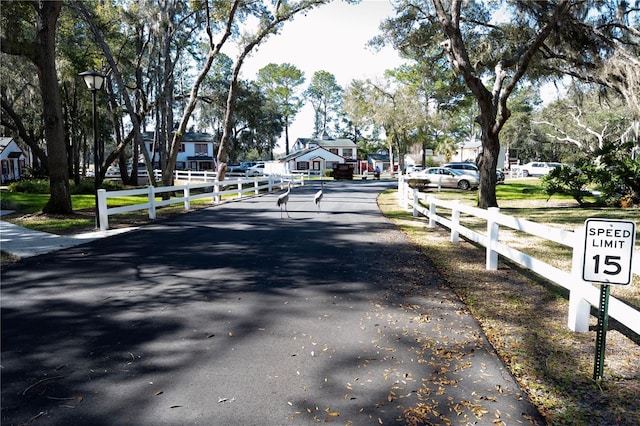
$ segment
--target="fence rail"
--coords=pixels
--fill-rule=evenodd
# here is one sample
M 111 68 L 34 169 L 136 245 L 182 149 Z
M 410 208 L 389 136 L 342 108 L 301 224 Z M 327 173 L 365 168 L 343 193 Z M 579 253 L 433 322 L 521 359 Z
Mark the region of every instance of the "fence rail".
M 145 188 L 115 191 L 98 190 L 98 207 L 100 222 L 100 230 L 109 230 L 109 216 L 129 212 L 148 209 L 150 219 L 156 219 L 156 208 L 173 204 L 184 203 L 184 210 L 190 210 L 190 201 L 206 198 L 211 198 L 213 204 L 219 204 L 223 195 L 235 195 L 240 199 L 246 194 L 258 195 L 262 191 L 273 192 L 275 188 L 282 189 L 290 182 L 301 186 L 305 184 L 302 176 L 271 176 L 252 178 L 225 179 L 224 181 L 207 181 L 201 180 L 194 183 L 195 177 L 188 184 L 165 187 L 157 187 L 149 186 Z M 128 196 L 142 196 L 146 195 L 145 202 L 139 204 L 109 207 L 107 199 Z M 168 199 L 156 200 L 157 196 L 168 193 Z M 173 196 L 174 193 L 182 192 L 182 196 Z
M 457 243 L 460 235 L 485 247 L 486 270 L 496 270 L 498 266 L 498 254 L 503 256 L 570 291 L 568 321 L 568 326 L 572 331 L 584 332 L 588 331 L 591 306 L 598 307 L 600 294 L 597 288 L 582 279 L 583 234 L 584 230 L 569 231 L 532 222 L 528 220 L 505 215 L 500 213 L 498 208 L 482 209 L 465 205 L 457 201 L 444 201 L 410 188 L 401 176 L 398 188 L 398 202 L 404 209 L 412 209 L 414 217 L 425 216 L 430 221 L 428 226 L 432 228 L 440 224 L 450 229 L 450 242 Z M 505 244 L 498 239 L 501 226 L 532 235 L 568 247 L 572 250 L 571 271 L 565 271 L 533 257 Z M 640 334 L 640 311 L 611 296 L 609 306 L 609 315 L 636 333 Z M 460 221 L 461 213 L 481 219 L 486 222 L 486 233 L 481 233 L 465 227 Z M 640 275 L 640 262 L 635 262 L 632 266 L 632 275 Z M 450 217 L 445 217 L 437 214 L 436 207 L 450 211 Z M 640 259 L 640 253 L 636 250 L 633 255 L 635 259 Z

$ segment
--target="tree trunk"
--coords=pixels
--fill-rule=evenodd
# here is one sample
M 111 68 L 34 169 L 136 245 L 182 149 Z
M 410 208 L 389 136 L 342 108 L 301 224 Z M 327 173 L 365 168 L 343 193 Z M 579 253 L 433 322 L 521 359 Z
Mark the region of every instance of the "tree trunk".
M 495 190 L 497 182 L 496 168 L 499 157 L 500 149 L 498 134 L 483 130 L 481 135 L 482 145 L 482 151 L 478 156 L 476 161 L 480 174 L 480 182 L 478 190 L 478 207 L 485 209 L 491 207 L 498 207 L 498 204 Z
M 39 79 L 39 84 L 43 102 L 43 115 L 48 155 L 48 164 L 50 184 L 50 198 L 42 210 L 46 213 L 68 214 L 73 212 L 70 195 L 66 143 L 64 135 L 64 124 L 55 61 L 55 40 L 56 24 L 62 5 L 62 1 L 39 1 L 34 4 L 36 11 L 36 20 L 35 63 Z

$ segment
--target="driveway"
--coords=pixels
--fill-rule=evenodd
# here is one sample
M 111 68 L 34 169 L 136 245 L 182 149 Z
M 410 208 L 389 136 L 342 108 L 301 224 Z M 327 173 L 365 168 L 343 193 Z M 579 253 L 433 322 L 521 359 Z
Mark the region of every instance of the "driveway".
M 382 216 L 376 204 L 376 195 L 394 182 L 328 182 L 319 213 L 312 201 L 318 183 L 292 189 L 288 206 L 291 217 L 281 219 L 275 193 L 199 211 L 53 253 L 29 258 L 2 271 L 2 424 L 65 425 L 308 425 L 324 422 L 352 425 L 454 423 L 458 424 L 543 423 L 542 419 L 497 358 L 478 325 L 421 252 Z

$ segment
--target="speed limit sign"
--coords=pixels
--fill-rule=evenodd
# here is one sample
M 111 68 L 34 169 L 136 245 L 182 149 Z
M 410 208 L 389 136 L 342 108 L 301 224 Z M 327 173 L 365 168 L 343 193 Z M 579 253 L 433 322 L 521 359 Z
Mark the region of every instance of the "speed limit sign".
M 582 276 L 584 281 L 608 284 L 628 285 L 632 278 L 632 262 L 635 240 L 635 223 L 630 221 L 592 218 L 585 221 L 585 238 L 583 272 Z

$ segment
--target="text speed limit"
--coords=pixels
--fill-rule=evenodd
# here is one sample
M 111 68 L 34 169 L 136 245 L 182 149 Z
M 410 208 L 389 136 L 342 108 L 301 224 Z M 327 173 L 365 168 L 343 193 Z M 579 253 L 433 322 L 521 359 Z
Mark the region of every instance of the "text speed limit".
M 585 224 L 585 238 L 583 272 L 583 281 L 600 283 L 628 285 L 631 281 L 632 275 L 632 260 L 635 241 L 635 222 L 606 219 L 586 219 Z

